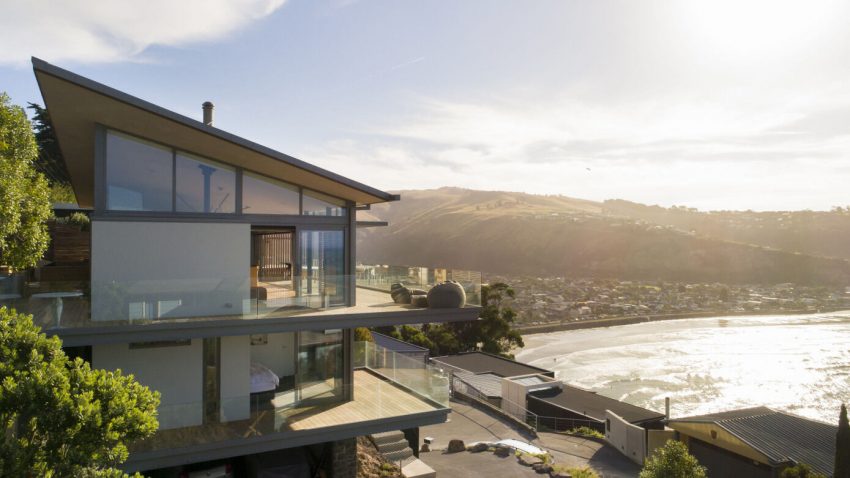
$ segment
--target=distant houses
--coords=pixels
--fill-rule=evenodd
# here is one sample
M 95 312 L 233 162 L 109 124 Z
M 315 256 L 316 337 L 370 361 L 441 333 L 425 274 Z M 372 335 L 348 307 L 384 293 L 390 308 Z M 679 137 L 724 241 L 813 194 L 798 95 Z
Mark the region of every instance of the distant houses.
M 814 471 L 832 477 L 836 445 L 837 426 L 819 422 L 765 407 L 757 407 L 668 420 L 668 426 L 676 431 L 680 440 L 687 444 L 691 453 L 708 468 L 710 477 L 748 478 L 777 478 L 784 468 L 801 463 L 809 465 Z
M 665 414 L 633 405 L 558 381 L 552 371 L 481 352 L 470 352 L 454 355 L 430 358 L 431 364 L 449 373 L 453 397 L 482 403 L 538 431 L 566 432 L 586 426 L 601 433 L 609 444 L 639 465 L 669 439 L 677 439 L 688 445 L 690 451 L 708 471 L 708 476 L 714 478 L 778 478 L 785 468 L 803 463 L 820 473 L 831 477 L 835 448 L 836 426 L 827 424 L 763 407 L 752 408 L 705 415 L 671 419 Z

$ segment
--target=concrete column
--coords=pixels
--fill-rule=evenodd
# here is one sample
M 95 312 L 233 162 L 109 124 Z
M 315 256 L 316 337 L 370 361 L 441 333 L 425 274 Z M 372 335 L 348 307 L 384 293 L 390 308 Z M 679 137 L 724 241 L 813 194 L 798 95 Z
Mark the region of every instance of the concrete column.
M 337 441 L 332 443 L 332 460 L 330 474 L 330 478 L 356 478 L 357 474 L 357 443 L 356 438 L 351 438 Z

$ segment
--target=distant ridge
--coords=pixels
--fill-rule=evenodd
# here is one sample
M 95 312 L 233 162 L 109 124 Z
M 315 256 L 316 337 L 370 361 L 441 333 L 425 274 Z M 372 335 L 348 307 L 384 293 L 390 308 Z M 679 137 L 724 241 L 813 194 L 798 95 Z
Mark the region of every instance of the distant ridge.
M 446 266 L 498 273 L 549 276 L 616 278 L 630 280 L 664 280 L 697 282 L 751 283 L 850 284 L 850 212 L 703 212 L 682 208 L 664 208 L 617 200 L 598 202 L 560 196 L 453 188 L 399 191 L 402 201 L 374 206 L 371 211 L 358 212 L 358 220 L 386 220 L 389 227 L 365 229 L 359 233 L 358 260 L 377 263 Z

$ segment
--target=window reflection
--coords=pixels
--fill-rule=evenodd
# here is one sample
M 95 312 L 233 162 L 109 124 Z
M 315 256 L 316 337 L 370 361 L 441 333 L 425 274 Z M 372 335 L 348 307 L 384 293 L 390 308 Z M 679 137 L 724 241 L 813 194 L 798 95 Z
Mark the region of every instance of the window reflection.
M 219 213 L 235 213 L 235 168 L 216 162 L 187 155 L 183 153 L 178 153 L 176 159 L 176 203 L 177 211 L 184 212 Z
M 313 191 L 304 190 L 303 199 L 303 214 L 317 216 L 346 216 L 346 211 L 345 204 L 342 200 Z
M 299 192 L 297 187 L 283 182 L 251 173 L 243 172 L 242 212 L 246 214 L 286 214 L 297 215 L 299 211 Z
M 114 210 L 145 211 L 172 211 L 172 153 L 169 149 L 110 130 L 107 134 L 106 156 L 107 190 L 107 209 Z

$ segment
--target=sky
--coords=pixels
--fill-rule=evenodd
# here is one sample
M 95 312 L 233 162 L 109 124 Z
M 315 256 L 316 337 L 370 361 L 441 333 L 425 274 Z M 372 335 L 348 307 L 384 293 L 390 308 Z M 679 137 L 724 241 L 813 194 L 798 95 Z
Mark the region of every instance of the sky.
M 199 119 L 204 100 L 216 103 L 215 126 L 377 188 L 394 191 L 448 186 L 562 195 L 595 200 L 616 198 L 666 206 L 681 205 L 702 209 L 825 210 L 850 202 L 850 2 L 767 0 L 524 1 L 480 0 L 449 1 L 363 0 L 164 0 L 92 2 L 60 0 L 0 1 L 0 91 L 7 91 L 15 104 L 42 103 L 29 60 L 35 56 L 168 109 Z

